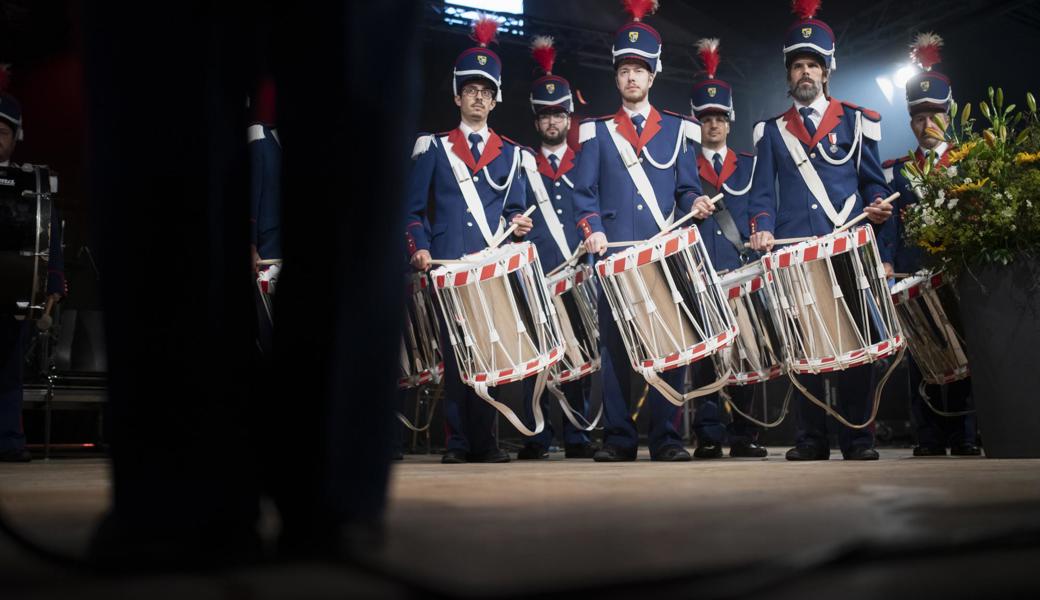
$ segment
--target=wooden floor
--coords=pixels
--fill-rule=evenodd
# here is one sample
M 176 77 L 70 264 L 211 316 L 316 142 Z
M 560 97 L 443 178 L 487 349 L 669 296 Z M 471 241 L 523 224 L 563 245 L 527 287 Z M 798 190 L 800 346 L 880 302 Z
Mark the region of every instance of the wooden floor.
M 378 557 L 383 567 L 450 591 L 470 595 L 515 594 L 591 586 L 624 589 L 623 582 L 721 572 L 749 565 L 794 568 L 862 547 L 896 551 L 923 547 L 924 557 L 947 556 L 946 563 L 933 561 L 914 575 L 885 579 L 888 591 L 909 589 L 930 577 L 965 577 L 957 566 L 964 557 L 949 550 L 979 541 L 1006 539 L 1006 533 L 1040 532 L 1040 461 L 973 458 L 913 459 L 908 450 L 884 450 L 879 462 L 786 463 L 781 448 L 773 448 L 764 460 L 726 459 L 675 464 L 650 463 L 644 454 L 637 463 L 607 464 L 562 459 L 494 465 L 440 465 L 437 456 L 410 456 L 394 466 L 386 547 Z M 0 465 L 0 501 L 19 526 L 37 540 L 71 553 L 82 550 L 95 517 L 105 508 L 108 494 L 107 465 L 103 460 L 55 460 L 24 465 Z M 53 568 L 31 559 L 3 540 L 0 547 L 0 577 L 42 597 L 58 597 Z M 325 581 L 329 587 L 314 587 L 312 597 L 333 597 L 364 584 L 373 595 L 395 596 L 404 592 L 398 587 L 318 566 L 308 582 Z M 1020 560 L 1040 558 L 1036 547 L 1016 548 L 992 570 L 970 570 L 988 584 L 1033 585 L 1016 579 L 1028 569 Z M 280 579 L 269 571 L 239 574 L 244 598 L 272 597 L 274 590 L 296 589 L 298 573 Z M 796 581 L 790 587 L 769 587 L 755 597 L 798 597 Z M 226 583 L 192 579 L 198 593 Z M 94 583 L 76 590 L 111 591 L 114 582 Z

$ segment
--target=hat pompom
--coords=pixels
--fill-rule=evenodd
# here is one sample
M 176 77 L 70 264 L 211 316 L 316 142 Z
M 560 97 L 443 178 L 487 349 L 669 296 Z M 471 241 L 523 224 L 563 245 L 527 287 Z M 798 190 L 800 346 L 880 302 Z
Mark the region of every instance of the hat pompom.
M 821 4 L 821 0 L 793 0 L 792 7 L 792 12 L 802 19 L 809 19 L 814 17 Z
M 926 70 L 930 70 L 933 66 L 941 61 L 941 55 L 940 50 L 944 44 L 943 40 L 939 35 L 929 32 L 927 33 L 919 33 L 911 45 L 911 59 Z
M 697 42 L 698 55 L 707 74 L 708 78 L 714 79 L 720 62 L 719 45 L 719 39 L 715 38 L 703 38 Z
M 538 36 L 533 39 L 531 47 L 532 49 L 532 56 L 535 61 L 546 74 L 551 74 L 556 55 L 556 50 L 554 46 L 554 39 L 549 36 Z
M 485 15 L 481 15 L 473 24 L 472 38 L 482 47 L 486 47 L 495 40 L 499 23 L 495 18 Z
M 645 15 L 652 14 L 658 9 L 659 5 L 658 0 L 621 0 L 625 11 L 629 13 L 635 21 L 640 21 Z

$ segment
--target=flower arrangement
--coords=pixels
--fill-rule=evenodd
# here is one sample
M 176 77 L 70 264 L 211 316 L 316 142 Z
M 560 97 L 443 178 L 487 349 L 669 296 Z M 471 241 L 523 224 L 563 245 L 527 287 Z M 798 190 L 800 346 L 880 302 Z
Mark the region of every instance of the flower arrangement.
M 1040 248 L 1040 124 L 1035 97 L 1030 93 L 1026 95 L 1027 111 L 1018 111 L 1015 104 L 1005 106 L 1003 90 L 988 88 L 988 101 L 979 103 L 978 109 L 989 124 L 976 133 L 971 103 L 960 109 L 958 128 L 958 107 L 953 103 L 949 117 L 937 114 L 928 130 L 932 135 L 949 143 L 952 149 L 940 160 L 931 152 L 921 169 L 912 159 L 904 164 L 903 172 L 920 201 L 903 209 L 906 237 L 927 251 L 935 264 L 954 274 L 976 265 L 996 264 L 1007 265 L 1020 253 L 1031 254 Z

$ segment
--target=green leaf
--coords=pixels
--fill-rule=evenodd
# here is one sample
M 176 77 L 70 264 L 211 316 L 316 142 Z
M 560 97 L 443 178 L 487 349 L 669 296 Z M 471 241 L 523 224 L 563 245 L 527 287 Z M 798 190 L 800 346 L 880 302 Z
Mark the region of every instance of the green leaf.
M 1009 114 L 1015 109 L 1017 105 L 1015 104 L 1010 104 L 1004 111 L 1005 118 L 1008 114 Z
M 1037 107 L 1036 100 L 1034 96 L 1031 92 L 1027 92 L 1026 97 L 1028 107 L 1031 113 L 1036 113 Z
M 988 94 L 988 98 L 992 101 L 994 98 L 994 88 L 990 85 L 987 90 Z
M 1004 97 L 1002 88 L 997 88 L 996 93 L 996 102 L 995 106 L 999 109 L 1003 107 Z

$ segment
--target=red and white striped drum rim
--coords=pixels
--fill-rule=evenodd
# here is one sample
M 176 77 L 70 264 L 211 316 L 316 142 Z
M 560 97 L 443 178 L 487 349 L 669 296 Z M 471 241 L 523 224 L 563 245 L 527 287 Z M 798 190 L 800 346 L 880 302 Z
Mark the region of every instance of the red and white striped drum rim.
M 537 261 L 537 251 L 531 242 L 521 242 L 494 249 L 489 249 L 473 254 L 464 256 L 461 260 L 473 262 L 465 264 L 448 265 L 437 268 L 432 274 L 435 286 L 439 289 L 454 287 L 460 287 L 506 275 L 529 265 Z
M 767 255 L 762 259 L 767 269 L 786 268 L 828 258 L 845 253 L 874 241 L 870 226 L 860 226 L 851 230 L 835 233 L 781 248 Z
M 686 248 L 696 245 L 700 238 L 697 227 L 689 227 L 672 232 L 660 237 L 633 246 L 597 262 L 596 268 L 600 276 L 604 277 L 613 275 L 636 268 L 675 254 Z

